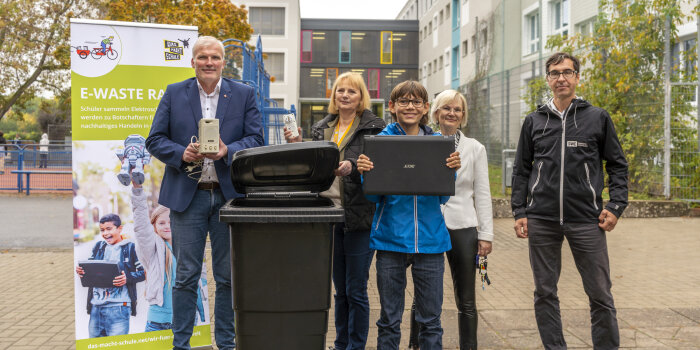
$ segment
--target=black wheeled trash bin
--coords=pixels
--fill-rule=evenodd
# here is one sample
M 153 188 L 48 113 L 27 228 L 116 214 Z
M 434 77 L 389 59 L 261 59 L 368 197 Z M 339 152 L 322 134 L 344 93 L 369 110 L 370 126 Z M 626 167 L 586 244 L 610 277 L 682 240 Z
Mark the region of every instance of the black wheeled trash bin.
M 334 179 L 333 171 L 339 163 L 339 150 L 333 142 L 318 141 L 261 147 L 239 151 L 233 157 L 231 174 L 236 190 L 246 197 L 233 199 L 220 210 L 220 220 L 229 224 L 231 237 L 232 277 L 237 349 L 245 350 L 265 350 L 269 349 L 304 350 L 324 350 L 329 318 L 333 241 L 332 224 L 344 221 L 343 209 L 317 194 L 330 187 Z

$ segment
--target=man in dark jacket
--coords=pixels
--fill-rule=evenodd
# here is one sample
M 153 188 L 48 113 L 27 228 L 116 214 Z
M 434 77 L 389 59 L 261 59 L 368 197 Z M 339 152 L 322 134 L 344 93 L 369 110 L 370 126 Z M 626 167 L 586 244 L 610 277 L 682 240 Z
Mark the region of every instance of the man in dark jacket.
M 563 336 L 557 288 L 561 267 L 561 249 L 563 238 L 567 239 L 590 302 L 593 344 L 595 349 L 619 349 L 619 332 L 611 289 L 610 271 L 605 231 L 612 231 L 627 204 L 628 167 L 611 119 L 606 111 L 576 97 L 575 89 L 580 77 L 578 59 L 567 53 L 555 53 L 546 62 L 547 82 L 553 93 L 552 99 L 525 118 L 521 131 L 513 173 L 511 201 L 517 237 L 528 238 L 530 261 L 535 283 L 534 301 L 536 318 L 541 339 L 545 349 L 567 349 Z M 604 208 L 601 196 L 604 186 L 603 159 L 609 178 L 609 202 Z

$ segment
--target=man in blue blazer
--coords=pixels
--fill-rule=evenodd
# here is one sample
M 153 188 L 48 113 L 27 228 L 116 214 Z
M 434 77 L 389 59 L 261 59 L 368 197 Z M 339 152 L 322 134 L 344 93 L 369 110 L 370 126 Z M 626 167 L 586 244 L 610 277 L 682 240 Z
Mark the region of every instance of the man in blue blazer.
M 213 273 L 216 284 L 215 319 L 215 339 L 219 349 L 235 349 L 235 336 L 231 286 L 231 267 L 229 233 L 227 225 L 219 221 L 219 209 L 227 200 L 239 196 L 233 187 L 229 166 L 235 152 L 244 149 L 264 145 L 261 117 L 255 101 L 255 89 L 222 77 L 224 62 L 224 45 L 214 37 L 202 36 L 193 45 L 192 65 L 197 76 L 168 86 L 158 106 L 146 144 L 148 152 L 166 164 L 165 174 L 162 180 L 159 203 L 171 209 L 170 215 L 176 271 L 172 294 L 173 324 L 173 349 L 190 349 L 189 341 L 192 334 L 196 315 L 198 282 L 201 271 L 207 234 L 211 239 Z M 201 118 L 215 118 L 219 120 L 219 152 L 215 154 L 203 154 L 198 151 L 199 144 L 192 137 L 198 135 L 198 125 Z

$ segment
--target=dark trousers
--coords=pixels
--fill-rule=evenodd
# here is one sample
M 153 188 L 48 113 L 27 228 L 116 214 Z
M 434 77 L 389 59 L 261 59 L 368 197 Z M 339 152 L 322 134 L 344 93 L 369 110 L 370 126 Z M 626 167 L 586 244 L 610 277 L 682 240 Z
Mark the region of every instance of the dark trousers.
M 333 281 L 335 288 L 335 318 L 336 336 L 334 347 L 338 350 L 348 350 L 365 349 L 369 327 L 369 314 L 370 310 L 367 289 L 370 265 L 375 251 L 369 248 L 370 232 L 345 232 L 343 223 L 334 225 Z
M 42 152 L 40 154 L 40 161 L 39 168 L 47 168 L 48 160 L 48 153 Z
M 535 284 L 534 301 L 535 314 L 541 339 L 545 349 L 550 350 L 568 349 L 563 336 L 557 285 L 561 270 L 561 250 L 564 236 L 568 241 L 575 263 L 583 282 L 584 289 L 589 298 L 592 334 L 594 350 L 619 349 L 619 333 L 611 287 L 609 263 L 605 232 L 595 223 L 568 223 L 561 225 L 557 222 L 534 219 L 528 219 L 529 247 L 530 260 Z
M 459 350 L 477 350 L 477 335 L 478 315 L 475 302 L 475 284 L 476 262 L 475 257 L 478 251 L 478 230 L 474 227 L 464 229 L 448 230 L 450 234 L 452 249 L 446 253 L 453 281 L 454 293 L 458 314 Z M 411 311 L 411 332 L 409 346 L 418 348 L 418 324 L 415 320 L 415 301 Z

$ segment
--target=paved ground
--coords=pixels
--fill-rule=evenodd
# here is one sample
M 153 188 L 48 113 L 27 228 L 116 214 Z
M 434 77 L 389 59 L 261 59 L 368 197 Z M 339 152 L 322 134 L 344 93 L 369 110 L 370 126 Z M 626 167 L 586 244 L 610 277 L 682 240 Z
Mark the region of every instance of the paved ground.
M 622 349 L 700 349 L 700 228 L 700 218 L 663 218 L 659 219 L 622 219 L 614 232 L 608 235 L 613 283 L 622 339 Z M 70 197 L 60 196 L 26 196 L 0 196 L 0 328 L 0 349 L 74 349 L 73 253 L 70 238 Z M 532 308 L 532 281 L 525 241 L 514 238 L 511 219 L 497 219 L 494 252 L 489 258 L 489 273 L 494 285 L 476 293 L 480 318 L 479 339 L 481 349 L 541 349 Z M 566 338 L 571 349 L 591 349 L 588 303 L 569 251 L 566 245 L 563 254 L 564 264 L 559 288 Z M 449 275 L 445 275 L 443 320 L 445 349 L 457 349 L 456 314 Z M 370 279 L 371 317 L 368 349 L 376 348 L 376 321 L 380 312 L 373 266 Z M 327 345 L 335 338 L 331 312 Z M 401 348 L 406 349 L 407 333 L 405 329 Z M 410 285 L 406 300 L 408 306 L 412 297 Z

